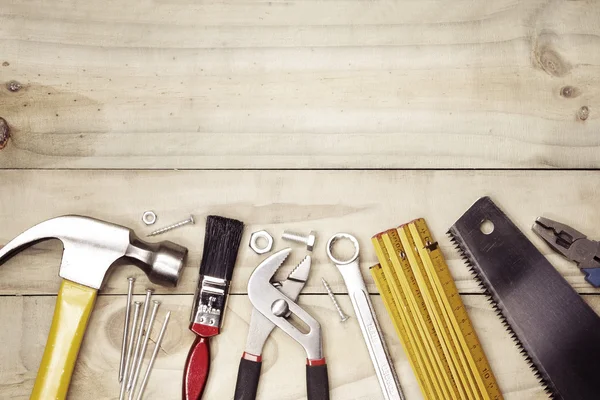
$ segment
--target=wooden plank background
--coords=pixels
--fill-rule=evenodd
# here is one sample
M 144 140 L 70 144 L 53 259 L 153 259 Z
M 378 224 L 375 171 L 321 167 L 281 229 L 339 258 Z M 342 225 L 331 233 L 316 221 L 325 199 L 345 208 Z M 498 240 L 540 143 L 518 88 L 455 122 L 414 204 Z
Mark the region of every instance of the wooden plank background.
M 600 5 L 594 1 L 500 0 L 496 1 L 450 0 L 411 1 L 361 0 L 248 1 L 132 0 L 125 1 L 37 0 L 18 1 L 5 0 L 0 8 L 0 75 L 3 81 L 18 80 L 24 88 L 16 93 L 0 90 L 1 115 L 11 126 L 13 138 L 0 157 L 0 167 L 11 168 L 484 168 L 596 168 L 600 166 L 599 96 L 600 70 Z M 587 119 L 582 120 L 581 107 L 588 107 Z
M 10 139 L 0 151 L 0 246 L 36 222 L 62 214 L 84 214 L 129 226 L 144 235 L 149 230 L 139 221 L 143 211 L 153 209 L 159 216 L 158 226 L 193 214 L 200 220 L 213 213 L 242 219 L 247 224 L 222 335 L 212 341 L 212 367 L 206 400 L 232 399 L 239 358 L 244 348 L 251 306 L 246 293 L 247 278 L 261 259 L 245 246 L 252 231 L 265 228 L 276 237 L 276 249 L 285 245 L 277 239 L 284 229 L 319 232 L 311 276 L 299 302 L 322 323 L 333 400 L 380 400 L 381 396 L 356 320 L 341 324 L 319 281 L 326 277 L 347 313 L 353 314 L 343 282 L 323 251 L 326 240 L 337 231 L 353 232 L 361 242 L 361 266 L 408 400 L 421 398 L 415 379 L 366 269 L 377 260 L 368 240 L 375 233 L 414 218 L 425 217 L 441 245 L 507 400 L 546 399 L 545 393 L 445 236 L 446 229 L 480 196 L 490 194 L 595 310 L 600 311 L 600 293 L 585 282 L 578 269 L 545 246 L 528 228 L 539 214 L 566 222 L 595 238 L 600 238 L 600 117 L 600 3 L 592 1 L 540 0 L 404 0 L 202 1 L 180 0 L 3 0 L 0 4 L 0 115 L 10 127 Z M 60 243 L 51 241 L 36 245 L 0 267 L 0 398 L 28 399 L 43 351 L 59 284 Z M 100 294 L 78 361 L 68 399 L 117 399 L 117 374 L 127 276 L 136 275 L 139 299 L 148 282 L 140 271 L 127 264 L 114 268 Z M 184 360 L 193 338 L 186 325 L 202 252 L 204 223 L 163 236 L 190 247 L 190 256 L 178 289 L 157 288 L 157 296 L 163 303 L 159 319 L 170 309 L 174 316 L 147 391 L 147 399 L 178 399 Z M 305 400 L 304 351 L 283 333 L 275 331 L 267 344 L 258 400 Z M 286 271 L 306 253 L 296 246 Z M 22 88 L 14 93 L 7 87 L 16 80 Z

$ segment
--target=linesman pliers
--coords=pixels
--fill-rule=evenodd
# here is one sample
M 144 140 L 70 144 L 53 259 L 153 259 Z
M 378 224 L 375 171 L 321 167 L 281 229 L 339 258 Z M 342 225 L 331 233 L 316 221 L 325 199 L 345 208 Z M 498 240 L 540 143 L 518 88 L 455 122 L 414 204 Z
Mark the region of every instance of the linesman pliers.
M 322 338 L 320 324 L 309 314 L 296 304 L 296 300 L 304 286 L 309 275 L 311 264 L 311 259 L 309 255 L 291 272 L 286 280 L 281 282 L 272 282 L 273 275 L 286 259 L 291 252 L 291 248 L 286 248 L 265 259 L 255 270 L 249 279 L 248 288 L 248 295 L 254 307 L 252 312 L 249 331 L 245 350 L 240 363 L 235 391 L 234 400 L 254 400 L 256 396 L 262 361 L 262 351 L 265 343 L 273 329 L 277 326 L 303 346 L 307 354 L 306 378 L 307 382 L 307 395 L 309 400 L 329 400 L 329 388 L 327 368 L 322 349 Z M 309 332 L 303 332 L 287 320 L 293 314 L 298 318 L 309 328 Z
M 567 225 L 543 217 L 539 217 L 532 228 L 534 232 L 547 242 L 553 249 L 568 259 L 576 263 L 581 270 L 586 274 L 585 278 L 589 283 L 595 287 L 600 287 L 600 242 L 588 239 L 587 236 Z

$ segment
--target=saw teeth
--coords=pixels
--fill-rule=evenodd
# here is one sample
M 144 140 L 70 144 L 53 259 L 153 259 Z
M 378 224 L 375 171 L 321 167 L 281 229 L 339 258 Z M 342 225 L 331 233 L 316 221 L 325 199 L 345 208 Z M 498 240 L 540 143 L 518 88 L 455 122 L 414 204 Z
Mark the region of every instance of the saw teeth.
M 560 398 L 552 387 L 551 383 L 549 383 L 540 371 L 536 364 L 525 348 L 518 336 L 508 321 L 504 313 L 504 309 L 491 288 L 486 284 L 485 279 L 481 274 L 479 269 L 463 247 L 459 239 L 457 239 L 451 229 L 446 232 L 459 254 L 465 263 L 473 278 L 482 290 L 485 297 L 486 296 L 492 307 L 500 319 L 502 324 L 505 328 L 525 361 L 534 373 L 534 376 L 544 391 L 549 394 L 551 399 Z

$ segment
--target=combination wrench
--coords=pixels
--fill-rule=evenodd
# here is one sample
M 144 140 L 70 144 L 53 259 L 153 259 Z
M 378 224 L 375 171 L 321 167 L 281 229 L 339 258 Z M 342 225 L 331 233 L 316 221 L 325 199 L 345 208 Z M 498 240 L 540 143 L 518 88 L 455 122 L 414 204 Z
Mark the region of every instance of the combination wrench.
M 346 233 L 336 233 L 327 243 L 327 254 L 330 259 L 337 267 L 343 278 L 366 344 L 385 400 L 404 400 L 395 368 L 391 360 L 380 328 L 363 278 L 360 271 L 359 262 L 359 255 L 360 249 L 358 241 L 354 236 Z M 340 260 L 333 255 L 333 247 L 336 242 L 345 239 L 352 243 L 355 251 L 352 257 L 346 260 Z

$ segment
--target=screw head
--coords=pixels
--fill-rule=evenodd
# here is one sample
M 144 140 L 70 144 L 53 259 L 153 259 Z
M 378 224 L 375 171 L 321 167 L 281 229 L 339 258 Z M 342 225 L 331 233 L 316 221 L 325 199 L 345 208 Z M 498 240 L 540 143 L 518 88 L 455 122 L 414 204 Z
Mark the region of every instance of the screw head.
M 316 232 L 312 231 L 311 231 L 307 238 L 306 242 L 307 250 L 312 252 L 314 248 L 316 241 Z
M 190 215 L 189 220 L 191 225 L 195 224 L 195 221 L 193 215 Z
M 348 320 L 349 318 L 350 317 L 345 315 L 341 318 L 341 322 L 344 322 Z

